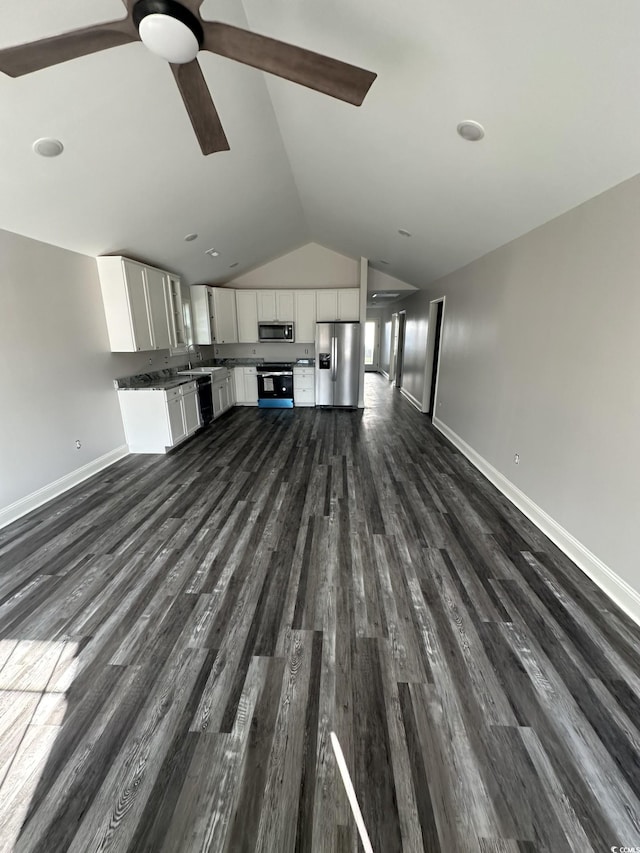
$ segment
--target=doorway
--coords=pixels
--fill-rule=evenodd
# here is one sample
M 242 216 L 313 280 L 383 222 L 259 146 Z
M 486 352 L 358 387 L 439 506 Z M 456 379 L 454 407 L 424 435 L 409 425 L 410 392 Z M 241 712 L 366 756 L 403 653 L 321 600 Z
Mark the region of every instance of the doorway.
M 380 367 L 380 319 L 367 320 L 365 324 L 365 336 L 364 359 L 365 371 L 374 372 L 378 372 Z
M 445 306 L 445 297 L 430 301 L 427 341 L 427 347 L 425 367 L 424 387 L 422 411 L 434 417 L 436 412 L 441 345 Z

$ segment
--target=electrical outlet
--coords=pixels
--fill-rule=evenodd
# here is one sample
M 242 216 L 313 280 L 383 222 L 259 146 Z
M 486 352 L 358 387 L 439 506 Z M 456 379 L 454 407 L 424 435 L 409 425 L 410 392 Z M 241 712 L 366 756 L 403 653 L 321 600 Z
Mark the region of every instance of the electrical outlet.
M 519 453 L 515 453 L 514 458 L 514 462 L 515 464 L 519 464 L 520 460 L 520 456 Z
M 81 449 L 81 442 L 78 438 L 75 443 L 76 449 Z
M 150 357 L 148 360 L 148 364 L 151 365 L 152 365 L 153 361 L 154 360 Z
M 201 351 L 198 351 L 197 354 L 197 360 L 201 361 L 203 360 L 203 356 Z
M 165 365 L 169 363 L 169 357 L 165 355 L 164 357 L 164 361 Z
M 114 379 L 113 381 L 113 385 L 114 389 L 118 390 L 119 388 L 118 382 L 117 379 Z
M 254 355 L 256 354 L 256 350 L 254 347 L 252 350 L 252 354 Z

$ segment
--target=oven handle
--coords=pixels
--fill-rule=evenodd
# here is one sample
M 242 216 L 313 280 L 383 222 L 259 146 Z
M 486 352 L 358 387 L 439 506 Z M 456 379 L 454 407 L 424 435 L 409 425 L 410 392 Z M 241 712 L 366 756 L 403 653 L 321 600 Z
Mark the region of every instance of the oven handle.
M 280 372 L 259 372 L 258 375 L 264 377 L 262 378 L 281 376 L 293 376 L 293 371 L 282 371 Z
M 331 380 L 335 382 L 337 379 L 337 337 L 333 336 L 331 340 Z

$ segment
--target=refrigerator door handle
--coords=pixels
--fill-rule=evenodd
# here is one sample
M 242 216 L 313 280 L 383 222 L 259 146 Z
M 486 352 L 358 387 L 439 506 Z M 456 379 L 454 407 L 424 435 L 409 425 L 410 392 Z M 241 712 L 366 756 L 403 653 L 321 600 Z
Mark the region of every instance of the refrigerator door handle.
M 331 340 L 331 378 L 334 383 L 337 378 L 337 339 L 334 335 Z

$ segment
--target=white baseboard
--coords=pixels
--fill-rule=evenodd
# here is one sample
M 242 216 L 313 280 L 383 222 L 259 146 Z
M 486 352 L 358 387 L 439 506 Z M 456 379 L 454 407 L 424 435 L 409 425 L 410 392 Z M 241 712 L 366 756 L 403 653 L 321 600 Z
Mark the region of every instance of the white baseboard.
M 71 472 L 0 510 L 0 528 L 4 527 L 45 503 L 65 492 L 102 470 L 108 467 L 129 454 L 128 446 L 123 445 Z
M 478 453 L 443 422 L 434 416 L 433 425 L 446 437 L 528 518 L 547 536 L 636 623 L 640 624 L 640 594 L 556 521 Z
M 380 373 L 388 380 L 390 379 L 389 373 L 386 371 L 382 369 L 380 369 Z
M 410 393 L 411 392 L 406 391 L 404 387 L 400 387 L 400 391 L 403 396 L 413 405 L 420 411 L 422 412 L 422 406 L 421 402 Z

